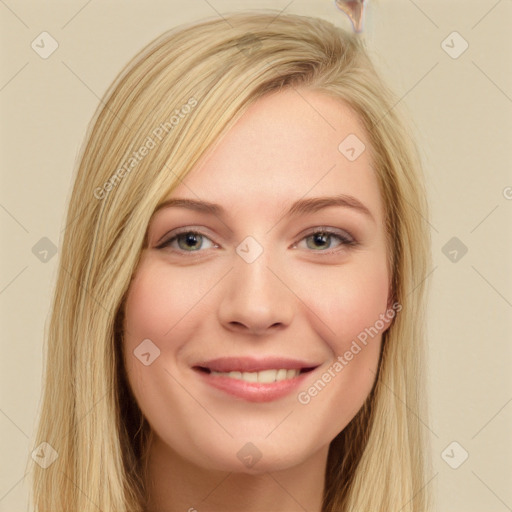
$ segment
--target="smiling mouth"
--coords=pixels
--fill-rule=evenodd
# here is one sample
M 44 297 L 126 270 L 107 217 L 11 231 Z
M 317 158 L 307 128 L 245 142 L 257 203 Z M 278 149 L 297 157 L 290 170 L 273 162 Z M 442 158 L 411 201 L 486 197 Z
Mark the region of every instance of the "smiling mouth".
M 212 376 L 213 377 L 226 377 L 231 379 L 240 380 L 251 383 L 272 384 L 272 383 L 294 379 L 300 375 L 314 370 L 317 367 L 313 367 L 298 369 L 287 369 L 283 368 L 275 369 L 269 369 L 251 372 L 233 371 L 225 372 L 215 371 L 205 367 L 197 366 L 194 369 Z

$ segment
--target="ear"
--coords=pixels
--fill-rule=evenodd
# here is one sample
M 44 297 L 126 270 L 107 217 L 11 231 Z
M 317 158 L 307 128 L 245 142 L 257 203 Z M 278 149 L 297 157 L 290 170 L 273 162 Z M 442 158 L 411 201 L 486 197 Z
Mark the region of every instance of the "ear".
M 388 293 L 388 297 L 386 311 L 386 325 L 382 332 L 383 335 L 389 328 L 392 325 L 394 317 L 396 316 L 395 308 L 392 306 L 397 302 L 396 297 L 394 291 L 390 285 Z M 390 311 L 390 310 L 394 312 L 393 316 L 389 318 L 387 312 Z
M 396 295 L 391 282 L 390 282 L 388 290 L 388 296 L 387 305 L 387 309 L 393 308 L 392 307 L 392 306 L 396 301 Z

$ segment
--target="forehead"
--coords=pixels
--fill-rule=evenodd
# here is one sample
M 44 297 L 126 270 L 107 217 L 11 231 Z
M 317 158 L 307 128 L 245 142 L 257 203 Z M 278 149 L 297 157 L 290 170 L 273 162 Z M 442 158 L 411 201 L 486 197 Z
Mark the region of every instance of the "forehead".
M 342 194 L 352 195 L 368 206 L 377 220 L 382 217 L 382 204 L 377 180 L 370 156 L 368 137 L 358 117 L 350 107 L 340 100 L 315 91 L 287 89 L 261 98 L 254 102 L 213 149 L 206 153 L 197 165 L 174 190 L 170 197 L 200 198 L 213 202 L 230 205 L 236 210 L 242 211 L 246 208 L 261 213 L 272 208 L 281 208 L 300 198 Z

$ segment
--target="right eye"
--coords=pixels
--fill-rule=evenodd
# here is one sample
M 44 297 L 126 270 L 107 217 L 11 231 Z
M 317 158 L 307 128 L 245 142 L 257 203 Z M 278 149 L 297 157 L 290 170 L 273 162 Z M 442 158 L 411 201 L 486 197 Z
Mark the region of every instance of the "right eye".
M 169 248 L 175 252 L 196 252 L 204 248 L 203 240 L 211 241 L 207 236 L 195 230 L 185 229 L 175 234 L 157 247 L 158 249 Z M 205 248 L 210 248 L 216 245 L 212 242 L 212 246 Z

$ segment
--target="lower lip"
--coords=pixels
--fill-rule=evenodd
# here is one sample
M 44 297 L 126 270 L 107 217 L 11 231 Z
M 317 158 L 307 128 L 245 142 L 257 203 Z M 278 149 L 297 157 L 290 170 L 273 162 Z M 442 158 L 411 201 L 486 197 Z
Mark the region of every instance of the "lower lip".
M 244 381 L 244 380 L 210 374 L 199 370 L 195 370 L 207 384 L 228 394 L 251 402 L 268 402 L 273 401 L 288 395 L 299 387 L 312 371 L 302 373 L 298 376 L 291 379 L 287 379 L 271 383 L 257 383 Z

